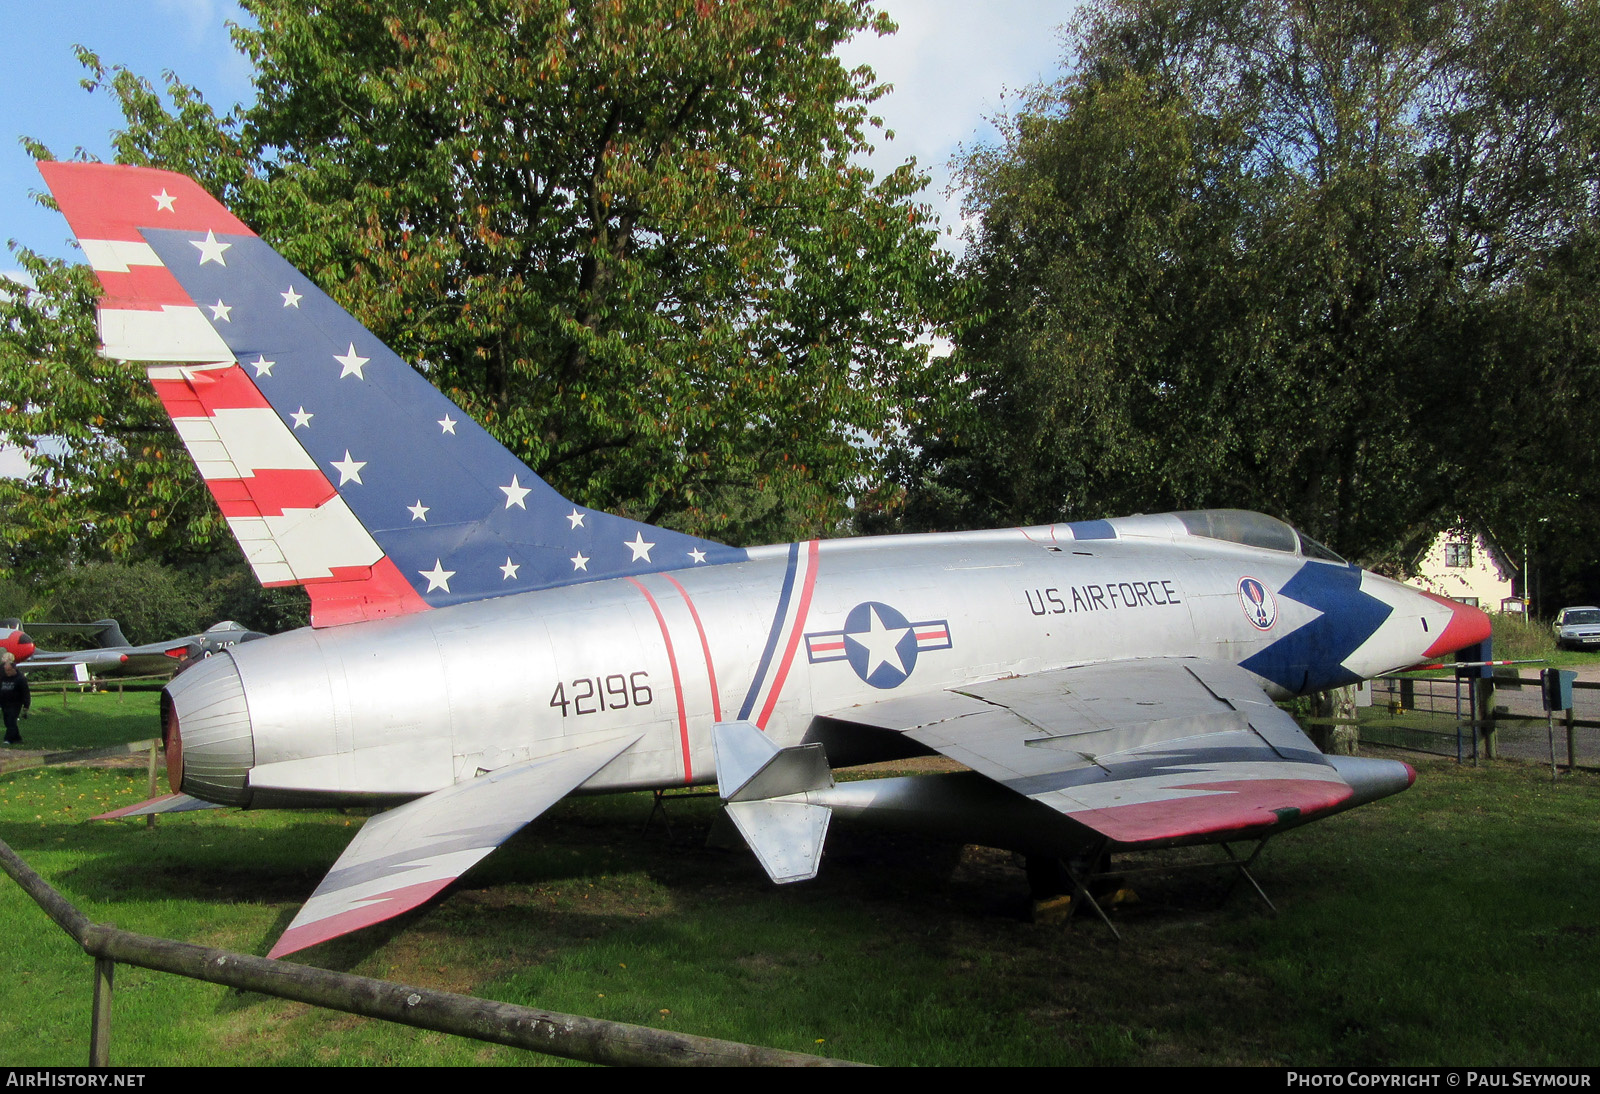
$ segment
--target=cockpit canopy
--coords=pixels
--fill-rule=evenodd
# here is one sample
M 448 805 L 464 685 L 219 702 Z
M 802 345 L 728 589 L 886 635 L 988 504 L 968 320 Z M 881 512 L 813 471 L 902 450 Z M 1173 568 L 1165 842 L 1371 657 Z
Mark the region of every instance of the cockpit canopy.
M 1209 509 L 1174 513 L 1191 535 L 1241 544 L 1247 546 L 1292 553 L 1298 551 L 1307 557 L 1345 564 L 1345 560 L 1331 550 L 1280 520 L 1257 512 L 1235 509 Z

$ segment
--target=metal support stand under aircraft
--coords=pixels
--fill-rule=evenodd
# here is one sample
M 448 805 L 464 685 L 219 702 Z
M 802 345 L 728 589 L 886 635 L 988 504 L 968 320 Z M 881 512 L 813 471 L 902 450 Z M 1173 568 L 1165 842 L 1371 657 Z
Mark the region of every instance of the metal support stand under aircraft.
M 1026 869 L 1037 898 L 1040 888 L 1052 886 L 1051 878 L 1064 879 L 1072 891 L 1073 904 L 1069 916 L 1080 906 L 1088 906 L 1120 942 L 1122 936 L 1095 895 L 1098 882 L 1114 881 L 1119 883 L 1132 877 L 1232 867 L 1236 874 L 1218 904 L 1225 902 L 1237 888 L 1241 879 L 1248 882 L 1272 915 L 1279 911 L 1252 872 L 1252 868 L 1267 844 L 1269 837 L 1255 842 L 1255 847 L 1247 857 L 1242 859 L 1229 843 L 1219 844 L 1227 859 L 1204 862 L 1129 868 L 1110 867 L 1110 856 L 1103 848 L 1075 859 L 1077 863 L 1093 863 L 1087 868 L 1068 860 L 1028 857 Z M 1114 893 L 1121 894 L 1120 883 Z

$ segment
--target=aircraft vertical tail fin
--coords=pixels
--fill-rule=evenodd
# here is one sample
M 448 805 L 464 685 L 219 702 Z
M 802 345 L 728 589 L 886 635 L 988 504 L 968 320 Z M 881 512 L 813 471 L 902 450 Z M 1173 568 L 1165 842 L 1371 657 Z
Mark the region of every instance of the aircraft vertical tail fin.
M 40 169 L 103 286 L 99 327 L 107 356 L 146 363 L 151 381 L 262 583 L 306 585 L 312 599 L 313 625 L 324 626 L 546 587 L 743 559 L 746 552 L 574 505 L 566 500 L 191 179 L 172 172 L 120 165 L 43 162 Z
M 93 633 L 97 647 L 102 649 L 127 647 L 131 644 L 124 635 L 117 620 L 113 619 L 102 619 L 94 622 L 91 626 L 97 628 Z

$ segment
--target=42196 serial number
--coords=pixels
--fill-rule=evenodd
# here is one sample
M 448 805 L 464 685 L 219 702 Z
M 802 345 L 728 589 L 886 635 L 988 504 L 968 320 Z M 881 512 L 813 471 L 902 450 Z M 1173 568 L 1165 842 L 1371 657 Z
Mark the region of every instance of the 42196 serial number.
M 589 715 L 611 710 L 650 705 L 653 701 L 653 692 L 648 683 L 648 672 L 636 671 L 632 673 L 580 678 L 567 682 L 558 682 L 548 705 L 561 710 L 563 717 Z

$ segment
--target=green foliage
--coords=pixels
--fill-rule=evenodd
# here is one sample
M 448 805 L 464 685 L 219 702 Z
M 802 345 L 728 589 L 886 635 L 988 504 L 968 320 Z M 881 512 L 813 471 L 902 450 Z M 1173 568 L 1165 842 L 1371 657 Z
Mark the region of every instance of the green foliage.
M 870 104 L 884 91 L 868 70 L 847 71 L 831 51 L 850 34 L 892 31 L 863 0 L 795 0 L 757 6 L 660 0 L 503 0 L 463 6 L 410 0 L 308 4 L 300 0 L 246 0 L 257 27 L 234 32 L 255 67 L 256 104 L 223 116 L 171 75 L 163 91 L 84 52 L 90 90 L 117 96 L 128 126 L 116 139 L 117 160 L 190 172 L 550 482 L 579 502 L 721 539 L 774 539 L 829 532 L 884 451 L 875 444 L 898 428 L 927 356 L 911 339 L 927 325 L 945 265 L 918 193 L 927 181 L 908 164 L 880 179 L 849 161 L 868 141 Z M 215 548 L 224 527 L 139 375 L 96 357 L 87 273 L 20 253 L 35 288 L 0 288 L 0 440 L 23 445 L 57 434 L 65 444 L 39 452 L 35 479 L 1 486 L 14 564 L 29 568 L 44 558 L 147 555 L 170 560 Z
M 30 283 L 0 281 L 0 442 L 29 451 L 34 472 L 26 480 L 0 479 L 5 553 L 1 566 L 29 571 L 48 569 L 79 558 L 154 558 L 181 561 L 231 542 L 225 526 L 141 368 L 101 358 L 93 307 L 100 291 L 88 267 L 45 258 L 12 242 L 11 253 Z M 219 118 L 195 93 L 174 79 L 167 84 L 172 110 L 149 84 L 123 69 L 107 70 L 93 54 L 80 50 L 87 91 L 116 95 L 130 127 L 115 139 L 120 161 L 167 166 L 190 173 L 220 194 L 238 183 L 243 167 L 234 118 Z M 54 158 L 42 144 L 23 142 L 40 159 Z
M 1495 659 L 1512 660 L 1557 660 L 1559 653 L 1550 624 L 1512 613 L 1497 613 L 1491 615 L 1493 651 Z M 1510 671 L 1537 672 L 1539 665 L 1521 667 Z M 1585 664 L 1593 659 L 1578 655 Z
M 963 268 L 978 302 L 951 366 L 971 398 L 916 433 L 902 459 L 907 523 L 978 525 L 1205 506 L 1249 506 L 1284 516 L 1353 558 L 1393 566 L 1421 539 L 1470 515 L 1510 529 L 1533 507 L 1569 515 L 1587 529 L 1596 516 L 1579 483 L 1593 480 L 1589 452 L 1576 459 L 1506 407 L 1552 397 L 1557 421 L 1591 422 L 1595 280 L 1578 275 L 1600 185 L 1592 59 L 1600 8 L 1561 0 L 1485 0 L 1458 6 L 1363 4 L 1324 6 L 1209 0 L 1109 0 L 1089 7 L 1073 33 L 1068 77 L 1033 91 L 1005 126 L 1003 146 L 976 150 L 963 165 L 971 206 L 982 218 Z
M 251 629 L 272 633 L 307 625 L 309 606 L 304 591 L 297 588 L 261 589 L 248 567 L 219 555 L 183 568 L 164 566 L 152 560 L 92 561 L 13 577 L 0 583 L 0 616 L 19 618 L 26 624 L 43 621 L 76 623 L 114 618 L 131 644 L 142 644 L 199 632 L 220 621 L 230 618 Z M 41 640 L 49 648 L 72 648 L 71 640 Z
M 0 370 L 6 393 L 0 401 L 0 442 L 29 450 L 33 471 L 29 479 L 0 479 L 0 503 L 8 564 L 28 569 L 101 553 L 124 556 L 187 543 L 201 547 L 224 530 L 223 521 L 207 500 L 174 429 L 146 383 L 125 365 L 98 356 L 93 304 L 98 292 L 86 267 L 71 265 L 19 249 L 13 255 L 34 283 L 31 287 L 0 278 Z
M 863 144 L 867 105 L 882 92 L 866 73 L 846 72 L 830 50 L 870 22 L 865 5 L 822 0 L 755 6 L 657 0 L 445 6 L 427 3 L 318 6 L 263 0 L 253 6 L 262 30 L 241 36 L 257 65 L 260 102 L 249 117 L 253 139 L 272 162 L 270 200 L 295 220 L 285 252 L 558 487 L 580 499 L 705 534 L 789 534 L 823 529 L 839 515 L 837 498 L 866 468 L 861 436 L 881 438 L 896 422 L 896 383 L 916 376 L 924 353 L 911 346 L 937 266 L 924 210 L 911 201 L 925 180 L 906 167 L 879 181 L 847 160 Z M 756 487 L 782 505 L 761 520 L 733 496 Z

